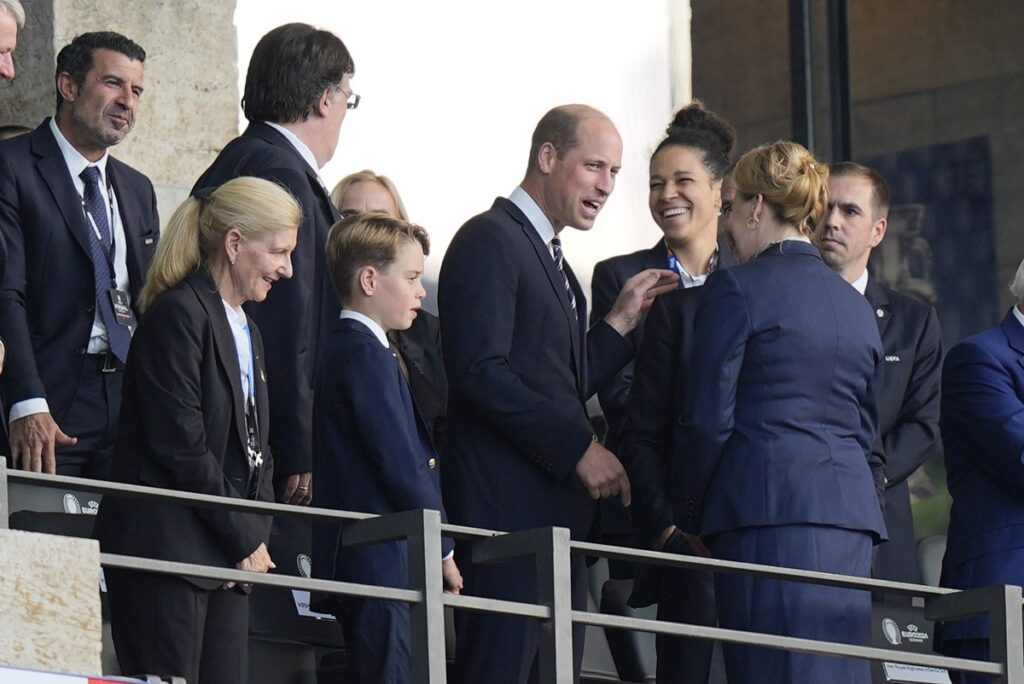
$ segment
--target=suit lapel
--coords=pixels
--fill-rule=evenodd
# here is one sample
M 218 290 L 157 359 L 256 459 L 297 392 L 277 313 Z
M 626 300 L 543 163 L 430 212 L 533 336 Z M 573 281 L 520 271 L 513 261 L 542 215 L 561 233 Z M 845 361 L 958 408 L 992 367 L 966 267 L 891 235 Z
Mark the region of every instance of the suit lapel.
M 553 292 L 562 309 L 570 335 L 577 376 L 581 373 L 578 360 L 580 356 L 580 331 L 577 313 L 572 310 L 566 293 L 563 279 L 547 246 L 542 241 L 536 230 L 528 220 L 523 217 L 521 227 L 529 242 L 547 278 Z M 569 279 L 577 298 L 577 312 L 582 299 L 582 294 L 574 275 Z M 567 261 L 563 261 L 563 267 L 568 275 L 572 273 Z
M 1017 319 L 1012 309 L 1006 315 L 1001 323 L 1001 327 L 1007 339 L 1009 346 L 1021 355 L 1018 359 L 1019 363 L 1024 367 L 1024 328 Z
M 32 133 L 32 152 L 40 157 L 37 168 L 53 195 L 56 204 L 70 232 L 89 259 L 91 253 L 88 233 L 89 227 L 86 221 L 82 204 L 82 199 L 75 188 L 63 156 L 51 131 L 48 119 Z
M 241 444 L 246 445 L 248 441 L 246 431 L 244 410 L 245 400 L 241 384 L 241 371 L 234 339 L 221 298 L 211 278 L 204 272 L 198 272 L 189 276 L 188 280 L 199 301 L 206 311 L 211 323 L 218 360 L 228 377 L 231 387 L 236 428 Z M 259 417 L 262 421 L 266 417 L 261 413 Z M 254 358 L 254 368 L 259 367 Z M 260 425 L 268 425 L 265 421 Z
M 890 322 L 892 314 L 891 311 L 890 301 L 883 287 L 874 280 L 869 278 L 865 291 L 865 296 L 873 308 L 878 326 L 880 337 L 884 339 L 885 332 Z
M 133 293 L 133 299 L 137 299 L 145 280 L 145 271 L 143 264 L 140 241 L 140 231 L 142 219 L 144 212 L 140 204 L 141 199 L 138 194 L 130 191 L 120 180 L 116 159 L 108 158 L 107 167 L 107 175 L 116 198 L 116 205 L 118 210 L 119 218 L 126 239 L 126 264 L 128 271 L 130 287 Z

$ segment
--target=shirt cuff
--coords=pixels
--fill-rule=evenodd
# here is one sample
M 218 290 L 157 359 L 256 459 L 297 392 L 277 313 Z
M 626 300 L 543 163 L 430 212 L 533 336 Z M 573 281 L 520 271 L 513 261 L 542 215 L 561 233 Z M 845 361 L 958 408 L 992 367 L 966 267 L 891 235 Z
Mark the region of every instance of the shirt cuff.
M 453 559 L 455 553 L 454 549 L 450 551 L 441 559 L 444 561 L 448 560 Z
M 50 412 L 46 398 L 31 398 L 13 404 L 10 411 L 9 420 L 9 424 L 21 418 L 36 414 Z

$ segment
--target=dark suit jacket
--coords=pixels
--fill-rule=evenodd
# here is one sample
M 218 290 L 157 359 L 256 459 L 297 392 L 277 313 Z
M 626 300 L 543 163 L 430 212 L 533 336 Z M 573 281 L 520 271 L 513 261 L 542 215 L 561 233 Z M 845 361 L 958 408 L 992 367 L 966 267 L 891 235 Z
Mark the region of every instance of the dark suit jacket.
M 590 318 L 592 326 L 609 313 L 628 279 L 639 272 L 651 268 L 668 268 L 667 249 L 662 238 L 653 247 L 602 261 L 595 265 L 591 286 L 593 298 L 593 307 Z M 597 395 L 608 426 L 605 444 L 609 449 L 621 457 L 622 431 L 627 412 L 627 403 L 635 373 L 635 358 L 639 353 L 646 330 L 650 311 L 643 315 L 640 324 L 627 336 L 634 350 L 634 357 Z M 606 533 L 628 534 L 632 531 L 631 516 L 618 498 L 611 498 L 600 501 L 602 531 Z M 723 241 L 720 245 L 718 269 L 734 265 L 737 261 Z
M 112 466 L 113 481 L 237 498 L 246 497 L 249 474 L 243 393 L 235 342 L 216 286 L 205 271 L 198 271 L 157 299 L 143 317 L 131 348 L 125 373 L 123 406 Z M 104 552 L 137 555 L 165 560 L 233 567 L 269 539 L 271 517 L 206 508 L 190 508 L 146 500 L 105 497 L 98 515 L 96 533 Z M 260 333 L 250 318 L 256 380 L 256 401 L 265 463 L 258 499 L 273 501 L 271 456 L 267 439 L 270 418 Z M 221 585 L 219 581 L 188 578 L 190 582 L 208 589 Z
M 650 248 L 614 257 L 597 263 L 594 268 L 591 285 L 593 306 L 590 317 L 591 326 L 602 319 L 610 312 L 626 281 L 635 274 L 650 268 L 668 268 L 666 247 L 663 238 Z M 601 407 L 608 424 L 608 434 L 605 444 L 614 452 L 618 447 L 622 425 L 626 415 L 626 405 L 631 383 L 635 374 L 635 361 L 631 360 L 598 394 Z M 649 313 L 645 313 L 639 325 L 627 336 L 634 349 L 634 356 L 638 353 L 644 336 Z M 736 261 L 725 242 L 720 241 L 718 269 L 735 265 Z
M 402 356 L 409 373 L 409 388 L 420 417 L 427 427 L 436 450 L 441 452 L 447 406 L 448 385 L 442 358 L 439 318 L 425 309 L 421 309 L 408 330 L 393 330 L 388 333 L 389 340 Z
M 314 470 L 317 486 L 314 491 L 313 506 L 378 514 L 421 509 L 439 510 L 446 522 L 441 496 L 438 461 L 426 428 L 415 411 L 411 393 L 394 356 L 362 322 L 341 318 L 324 343 L 325 354 L 317 382 L 314 416 L 315 435 Z M 408 586 L 406 547 L 404 541 L 348 548 L 341 545 L 342 536 L 336 524 L 314 522 L 313 551 L 314 577 L 401 587 Z M 445 554 L 454 547 L 446 538 L 443 543 Z
M 941 586 L 963 589 L 1005 584 L 1024 585 L 1024 386 L 1024 329 L 1010 311 L 999 326 L 967 338 L 949 351 L 943 367 L 940 425 L 950 492 L 953 498 L 946 553 L 943 562 Z M 937 640 L 988 637 L 988 627 L 986 619 L 979 618 L 941 624 Z
M 276 457 L 276 473 L 279 478 L 312 470 L 312 391 L 319 336 L 340 313 L 340 305 L 327 271 L 324 250 L 329 229 L 339 217 L 317 175 L 280 132 L 263 123 L 252 123 L 242 135 L 230 142 L 196 183 L 196 188 L 216 187 L 238 176 L 254 176 L 275 181 L 291 192 L 301 205 L 303 214 L 296 248 L 292 255 L 293 277 L 277 283 L 264 302 L 246 304 L 246 311 L 261 326 L 266 342 L 268 380 L 271 387 L 271 417 L 274 427 L 271 443 Z
M 874 314 L 865 299 L 825 265 L 813 244 L 786 240 L 771 246 L 750 262 L 713 273 L 703 287 L 697 309 L 690 378 L 673 463 L 673 492 L 676 521 L 684 530 L 707 535 L 754 526 L 817 524 L 862 531 L 884 540 L 885 529 L 869 463 L 878 425 L 876 396 L 883 355 Z
M 0 230 L 7 242 L 9 257 L 0 300 L 0 337 L 7 347 L 4 371 L 0 379 L 6 407 L 32 397 L 45 398 L 58 425 L 72 405 L 95 315 L 96 296 L 87 222 L 75 187 L 47 119 L 30 134 L 0 142 Z M 106 169 L 115 194 L 127 244 L 126 260 L 133 301 L 137 301 L 159 238 L 159 223 L 153 186 L 145 176 L 110 156 Z
M 438 287 L 444 358 L 450 386 L 444 481 L 449 514 L 454 522 L 510 531 L 552 525 L 568 527 L 575 538 L 586 536 L 594 519 L 595 505 L 575 476 L 575 466 L 594 438 L 584 402 L 629 360 L 631 345 L 602 320 L 587 332 L 585 296 L 567 263 L 566 272 L 575 293 L 579 318 L 570 308 L 563 280 L 548 250 L 527 218 L 512 202 L 499 198 L 490 210 L 469 220 L 456 234 L 444 258 Z
M 937 450 L 942 356 L 941 335 L 937 316 L 933 308 L 907 296 L 884 287 L 869 278 L 865 294 L 874 311 L 885 354 L 885 360 L 879 393 L 879 440 L 876 445 L 885 461 L 886 486 L 884 516 L 890 540 L 879 547 L 874 567 L 874 577 L 916 583 L 922 581 L 917 555 L 907 478 Z

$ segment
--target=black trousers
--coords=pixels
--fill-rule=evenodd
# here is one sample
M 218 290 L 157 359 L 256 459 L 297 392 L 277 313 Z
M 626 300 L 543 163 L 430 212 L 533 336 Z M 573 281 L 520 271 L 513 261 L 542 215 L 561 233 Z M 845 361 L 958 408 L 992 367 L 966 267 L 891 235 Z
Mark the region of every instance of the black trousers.
M 185 677 L 189 684 L 247 684 L 248 596 L 237 589 L 204 590 L 179 577 L 107 568 L 105 572 L 114 645 L 122 672 L 127 676 L 146 674 Z
M 111 354 L 90 354 L 85 356 L 85 361 L 73 402 L 67 414 L 57 423 L 64 433 L 78 440 L 76 445 L 56 448 L 57 475 L 85 477 L 104 480 L 109 479 L 115 435 L 121 406 L 123 374 L 123 365 Z

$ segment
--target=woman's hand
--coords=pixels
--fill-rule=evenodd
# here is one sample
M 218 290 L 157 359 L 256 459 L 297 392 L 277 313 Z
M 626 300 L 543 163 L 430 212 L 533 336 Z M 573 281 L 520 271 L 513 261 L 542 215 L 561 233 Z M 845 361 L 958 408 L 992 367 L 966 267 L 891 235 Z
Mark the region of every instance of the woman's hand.
M 457 595 L 461 593 L 464 584 L 463 579 L 453 557 L 442 560 L 442 574 L 444 590 L 450 593 Z

